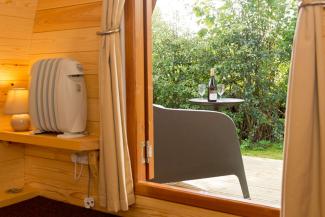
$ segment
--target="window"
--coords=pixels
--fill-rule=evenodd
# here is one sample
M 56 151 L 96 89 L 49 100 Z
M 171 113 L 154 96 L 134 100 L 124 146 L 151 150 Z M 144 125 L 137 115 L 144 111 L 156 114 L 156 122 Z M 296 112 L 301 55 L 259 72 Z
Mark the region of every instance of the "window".
M 128 132 L 134 173 L 136 181 L 136 190 L 137 194 L 186 204 L 244 216 L 279 216 L 279 209 L 258 204 L 251 201 L 207 194 L 202 194 L 194 189 L 190 190 L 169 185 L 163 185 L 158 183 L 148 182 L 146 180 L 154 177 L 154 159 L 150 159 L 149 164 L 144 167 L 143 160 L 143 154 L 150 149 L 144 149 L 146 141 L 149 140 L 148 144 L 153 144 L 153 116 L 152 105 L 153 101 L 152 90 L 152 55 L 151 57 L 152 48 L 151 21 L 153 1 L 149 0 L 142 3 L 127 2 L 126 11 L 127 16 L 126 21 L 126 41 L 127 77 L 128 125 Z M 204 31 L 200 33 L 204 34 Z

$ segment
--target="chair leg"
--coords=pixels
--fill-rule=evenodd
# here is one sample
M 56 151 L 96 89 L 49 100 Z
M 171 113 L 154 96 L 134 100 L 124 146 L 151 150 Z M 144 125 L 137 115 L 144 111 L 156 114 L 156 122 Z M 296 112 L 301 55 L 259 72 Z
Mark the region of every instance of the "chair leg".
M 238 174 L 237 177 L 239 180 L 241 186 L 242 194 L 243 192 L 243 197 L 246 199 L 250 199 L 250 196 L 247 182 L 245 174 L 245 172 L 241 172 L 239 176 Z

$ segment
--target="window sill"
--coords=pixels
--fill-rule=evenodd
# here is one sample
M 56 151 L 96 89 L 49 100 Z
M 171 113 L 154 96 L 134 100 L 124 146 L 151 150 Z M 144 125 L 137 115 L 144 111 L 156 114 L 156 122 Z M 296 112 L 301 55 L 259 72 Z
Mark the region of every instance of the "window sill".
M 224 197 L 217 197 L 192 191 L 170 186 L 154 183 L 141 181 L 136 184 L 135 189 L 137 195 L 139 195 L 163 200 L 182 204 L 197 207 L 231 214 L 246 217 L 280 217 L 280 210 L 281 209 L 253 203 L 246 200 L 235 200 L 230 198 Z

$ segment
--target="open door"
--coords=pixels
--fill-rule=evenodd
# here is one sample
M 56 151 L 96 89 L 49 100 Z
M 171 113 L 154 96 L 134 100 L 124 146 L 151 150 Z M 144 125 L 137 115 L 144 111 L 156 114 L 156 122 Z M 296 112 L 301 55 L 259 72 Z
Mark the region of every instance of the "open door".
M 146 163 L 147 167 L 146 168 L 146 172 L 147 180 L 154 178 L 154 145 L 153 112 L 153 92 L 152 69 L 152 21 L 153 5 L 157 0 L 145 0 L 145 8 L 144 31 L 145 61 L 145 94 L 146 100 L 145 104 L 146 110 L 146 144 L 144 144 L 146 157 L 145 158 Z

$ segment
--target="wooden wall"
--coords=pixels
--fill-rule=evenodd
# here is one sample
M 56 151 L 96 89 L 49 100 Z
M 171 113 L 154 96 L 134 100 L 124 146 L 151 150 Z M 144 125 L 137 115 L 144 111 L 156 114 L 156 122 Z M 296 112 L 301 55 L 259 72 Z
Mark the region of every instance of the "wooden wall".
M 81 62 L 84 67 L 88 96 L 88 121 L 87 125 L 88 131 L 92 134 L 98 135 L 99 131 L 98 92 L 98 60 L 99 38 L 95 32 L 99 30 L 101 14 L 101 0 L 39 0 L 38 2 L 34 25 L 30 51 L 30 55 L 32 62 L 40 58 L 63 57 L 67 57 L 75 59 Z
M 99 30 L 101 14 L 101 0 L 38 0 L 30 50 L 30 59 L 33 62 L 40 58 L 59 57 L 68 57 L 78 60 L 84 67 L 88 99 L 88 117 L 87 128 L 90 134 L 98 135 L 99 131 L 98 88 L 98 61 L 99 37 L 95 34 Z M 25 174 L 26 184 L 41 190 L 41 195 L 54 199 L 79 205 L 83 205 L 83 200 L 88 191 L 88 169 L 85 165 L 81 179 L 77 181 L 74 180 L 74 165 L 71 161 L 71 152 L 53 149 L 49 149 L 27 146 L 25 147 Z M 94 185 L 93 181 L 90 190 L 91 195 L 97 197 L 94 193 Z
M 9 145 L 0 141 L 0 194 L 11 188 L 22 188 L 24 185 L 24 147 L 23 145 L 13 144 Z
M 0 0 L 0 66 L 0 121 L 1 127 L 8 128 L 10 117 L 3 115 L 3 104 L 4 104 L 8 89 L 11 88 L 10 84 L 14 83 L 16 87 L 26 87 L 28 79 L 29 61 L 28 53 L 30 44 L 37 0 Z M 23 187 L 24 183 L 24 147 L 21 145 L 17 145 L 13 144 L 9 146 L 6 143 L 0 142 L 0 193 L 1 193 L 10 188 L 17 187 Z
M 89 175 L 87 165 L 83 166 L 82 174 L 79 180 L 74 180 L 74 165 L 71 161 L 71 155 L 73 152 L 62 150 L 49 148 L 45 148 L 33 146 L 25 146 L 25 184 L 39 190 L 41 195 L 53 199 L 81 206 L 83 206 L 83 200 L 88 194 L 88 187 Z M 97 202 L 97 193 L 96 193 L 93 179 L 91 179 L 89 192 L 91 196 L 95 197 L 95 201 Z M 80 167 L 78 165 L 77 171 L 79 172 Z
M 34 20 L 36 6 L 37 4 L 37 0 L 0 0 L 0 52 L 0 123 L 8 123 L 8 117 L 4 116 L 2 108 L 9 88 L 11 88 L 10 84 L 14 83 L 16 87 L 27 87 L 29 64 L 29 59 L 28 55 Z

